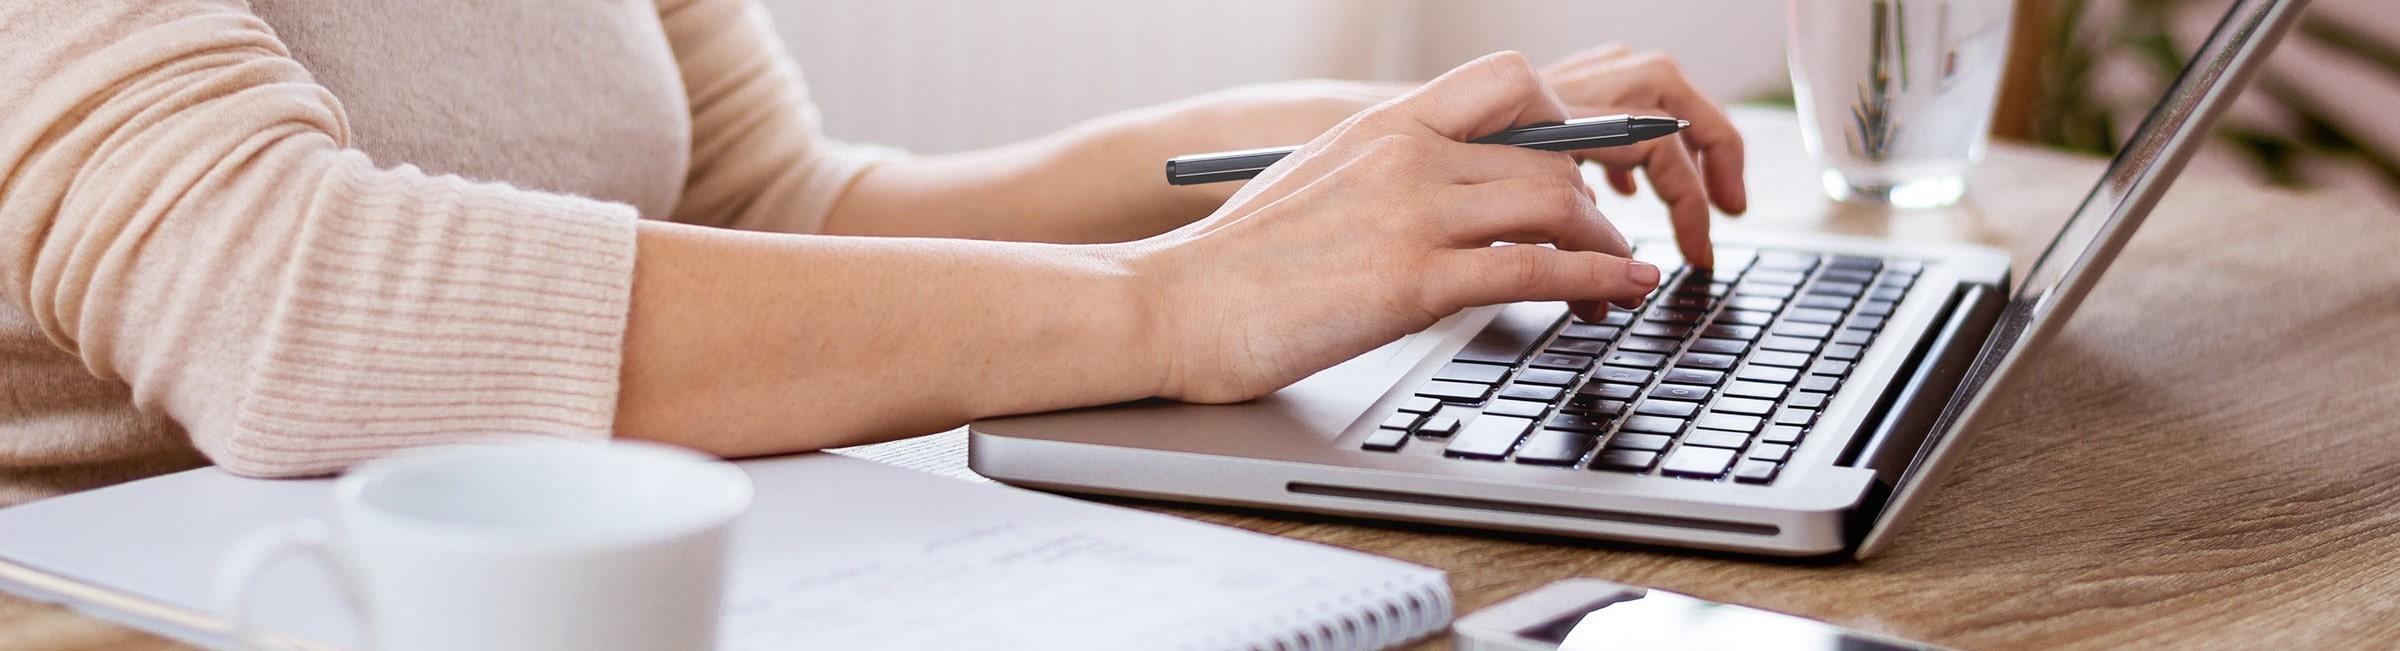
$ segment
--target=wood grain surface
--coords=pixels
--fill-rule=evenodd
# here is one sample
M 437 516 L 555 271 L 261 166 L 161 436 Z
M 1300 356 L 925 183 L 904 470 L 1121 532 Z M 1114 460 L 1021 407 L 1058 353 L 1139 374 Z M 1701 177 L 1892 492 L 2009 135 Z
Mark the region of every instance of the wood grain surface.
M 1965 442 L 1957 469 L 1888 552 L 1864 563 L 1802 565 L 1388 525 L 1143 505 L 1201 519 L 1371 552 L 1445 569 L 1464 613 L 1565 577 L 1604 578 L 1810 616 L 1858 628 L 1965 648 L 2388 648 L 2400 646 L 2400 215 L 2375 197 L 2271 191 L 2231 176 L 2194 173 L 2181 180 L 2063 331 L 2014 379 Z M 1821 199 L 1789 113 L 1744 110 L 1736 114 L 1749 138 L 1753 214 L 1718 227 L 1984 242 L 2016 253 L 2022 271 L 2100 172 L 2102 161 L 2002 145 L 1979 170 L 1968 207 L 1910 215 L 1828 205 Z M 171 643 L 26 600 L 0 596 L 0 648 L 176 648 Z M 845 452 L 947 474 L 963 474 L 963 437 L 950 433 Z M 1619 221 L 1656 223 L 1661 215 L 1645 201 L 1610 199 L 1604 205 Z

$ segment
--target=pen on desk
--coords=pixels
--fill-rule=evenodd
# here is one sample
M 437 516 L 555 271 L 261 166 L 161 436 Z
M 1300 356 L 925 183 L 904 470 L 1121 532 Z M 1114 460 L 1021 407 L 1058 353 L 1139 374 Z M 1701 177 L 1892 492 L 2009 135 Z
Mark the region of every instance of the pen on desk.
M 1541 125 L 1505 130 L 1471 141 L 1480 144 L 1498 144 L 1553 151 L 1566 151 L 1629 145 L 1677 133 L 1689 125 L 1688 121 L 1665 117 L 1620 115 L 1576 119 L 1556 124 Z M 1166 164 L 1167 180 L 1174 185 L 1189 185 L 1250 179 L 1295 151 L 1297 146 L 1188 155 L 1170 159 Z

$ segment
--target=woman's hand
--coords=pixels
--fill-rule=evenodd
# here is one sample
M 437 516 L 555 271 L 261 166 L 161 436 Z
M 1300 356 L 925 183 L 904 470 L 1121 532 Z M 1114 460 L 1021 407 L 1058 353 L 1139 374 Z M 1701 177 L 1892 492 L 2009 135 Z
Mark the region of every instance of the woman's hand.
M 1712 261 L 1707 251 L 1709 202 L 1729 214 L 1740 214 L 1747 208 L 1743 177 L 1743 141 L 1721 108 L 1696 88 L 1670 56 L 1660 52 L 1636 52 L 1622 45 L 1606 45 L 1574 54 L 1541 70 L 1541 77 L 1568 105 L 1570 115 L 1653 114 L 1686 119 L 1691 125 L 1676 138 L 1662 138 L 1630 146 L 1580 152 L 1581 158 L 1602 164 L 1611 187 L 1624 196 L 1634 193 L 1633 170 L 1641 169 L 1662 201 L 1666 202 L 1683 256 L 1703 266 Z
M 1659 282 L 1659 269 L 1627 259 L 1628 244 L 1598 211 L 1573 159 L 1564 154 L 1459 142 L 1512 126 L 1560 121 L 1566 110 L 1521 55 L 1504 52 L 1469 63 L 1408 94 L 1351 117 L 1248 184 L 1211 216 L 1165 235 L 1128 245 L 1128 264 L 1147 285 L 1148 312 L 1167 371 L 1161 395 L 1186 401 L 1227 402 L 1257 397 L 1469 307 L 1520 301 L 1572 300 L 1588 318 L 1606 310 L 1598 302 L 1636 302 Z

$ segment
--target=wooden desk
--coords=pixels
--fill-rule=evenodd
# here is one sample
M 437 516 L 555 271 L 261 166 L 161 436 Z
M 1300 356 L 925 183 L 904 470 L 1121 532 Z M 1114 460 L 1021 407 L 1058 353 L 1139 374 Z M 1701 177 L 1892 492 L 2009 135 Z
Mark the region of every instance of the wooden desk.
M 1446 569 L 1463 613 L 1566 577 L 1600 577 L 1812 616 L 1855 627 L 1966 648 L 2269 647 L 2389 647 L 2400 644 L 2400 215 L 2379 198 L 2269 191 L 2234 176 L 2193 172 L 2182 179 L 2059 337 L 2038 355 L 1965 444 L 1963 462 L 1896 545 L 1870 562 L 1827 566 L 1786 565 L 1647 550 L 1523 541 L 1466 534 L 1168 508 L 1191 517 L 1372 552 Z M 1737 115 L 1749 137 L 1753 215 L 1720 227 L 1766 230 L 1821 230 L 1891 238 L 1970 240 L 2007 248 L 2028 265 L 2101 170 L 2103 161 L 1998 145 L 1973 182 L 1972 208 L 1894 216 L 1825 206 L 1789 114 L 1746 110 Z M 0 596 L 0 648 L 175 648 L 171 643 L 16 598 Z M 964 474 L 963 437 L 951 433 L 846 452 L 947 474 Z M 1612 199 L 1606 207 L 1621 221 L 1659 220 L 1654 206 Z

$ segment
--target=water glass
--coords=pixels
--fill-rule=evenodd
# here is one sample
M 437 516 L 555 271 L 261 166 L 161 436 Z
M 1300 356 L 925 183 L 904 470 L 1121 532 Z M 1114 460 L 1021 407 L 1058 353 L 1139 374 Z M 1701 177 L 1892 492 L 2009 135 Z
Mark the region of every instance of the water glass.
M 1788 59 L 1804 141 L 1812 157 L 1822 165 L 1825 190 L 1836 200 L 1880 202 L 1907 208 L 1939 207 L 1954 203 L 1963 195 L 1967 173 L 1986 148 L 1997 89 L 2005 66 L 2014 0 L 1788 0 Z

